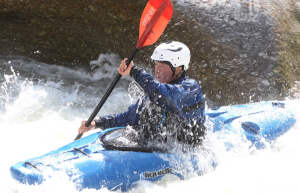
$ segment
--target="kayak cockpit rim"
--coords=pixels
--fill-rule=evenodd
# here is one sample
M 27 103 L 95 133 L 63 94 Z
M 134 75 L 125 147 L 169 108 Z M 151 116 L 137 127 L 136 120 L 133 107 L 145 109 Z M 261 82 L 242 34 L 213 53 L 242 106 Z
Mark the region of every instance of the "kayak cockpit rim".
M 129 136 L 128 130 L 130 132 L 133 130 L 123 127 L 121 128 L 117 128 L 106 133 L 100 137 L 100 142 L 103 147 L 107 150 L 129 151 L 139 152 L 150 153 L 158 152 L 163 153 L 167 151 L 163 149 L 163 148 L 151 146 L 145 146 L 137 142 L 136 136 L 132 135 L 130 137 L 132 138 L 124 138 Z M 122 138 L 129 141 L 126 141 L 130 143 L 126 144 L 123 140 L 117 140 Z

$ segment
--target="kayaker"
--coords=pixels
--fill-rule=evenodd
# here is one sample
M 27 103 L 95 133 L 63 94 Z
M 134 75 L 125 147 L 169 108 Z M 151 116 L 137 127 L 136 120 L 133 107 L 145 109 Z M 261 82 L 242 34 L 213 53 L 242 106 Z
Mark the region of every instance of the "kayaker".
M 131 126 L 138 131 L 139 137 L 146 141 L 157 141 L 165 143 L 174 140 L 183 143 L 193 144 L 195 145 L 200 143 L 205 131 L 204 123 L 205 119 L 204 113 L 205 105 L 201 88 L 194 79 L 189 79 L 186 75 L 186 71 L 189 67 L 190 59 L 190 49 L 184 44 L 179 42 L 174 41 L 161 44 L 155 49 L 151 57 L 155 62 L 155 77 L 151 76 L 141 67 L 135 66 L 132 61 L 127 68 L 125 58 L 121 63 L 118 69 L 119 73 L 123 76 L 130 75 L 143 90 L 144 94 L 137 102 L 129 107 L 127 111 L 121 113 L 105 116 L 94 120 L 89 127 L 85 127 L 85 121 L 83 121 L 79 129 L 79 133 L 83 133 L 95 128 L 105 129 L 110 128 Z

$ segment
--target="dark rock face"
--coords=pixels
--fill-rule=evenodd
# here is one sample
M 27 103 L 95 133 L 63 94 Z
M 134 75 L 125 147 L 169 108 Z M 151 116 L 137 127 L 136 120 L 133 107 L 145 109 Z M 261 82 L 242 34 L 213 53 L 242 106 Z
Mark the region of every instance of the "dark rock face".
M 134 47 L 138 31 L 139 19 L 145 5 L 146 1 L 142 2 L 122 1 L 115 0 L 107 1 L 102 0 L 92 1 L 75 1 L 71 0 L 61 1 L 57 0 L 49 1 L 45 0 L 35 1 L 26 0 L 22 1 L 18 0 L 0 0 L 0 22 L 1 26 L 0 33 L 0 41 L 2 45 L 0 51 L 2 55 L 14 54 L 26 56 L 48 63 L 60 63 L 89 64 L 90 60 L 97 58 L 100 53 L 112 52 L 118 54 L 122 54 L 122 50 L 126 49 L 126 47 Z M 129 9 L 131 14 L 126 13 Z
M 135 59 L 144 65 L 153 64 L 149 59 L 155 46 L 167 40 L 175 40 L 183 42 L 191 49 L 192 55 L 191 67 L 187 75 L 201 82 L 205 95 L 217 105 L 244 103 L 261 100 L 282 99 L 292 92 L 293 96 L 298 92 L 296 82 L 299 78 L 300 46 L 298 1 L 294 0 L 195 0 L 186 1 L 179 0 L 173 1 L 174 9 L 174 14 L 164 33 L 155 45 L 142 48 Z M 138 37 L 139 20 L 147 1 L 115 0 L 108 1 L 100 0 L 63 1 L 55 0 L 51 1 L 43 0 L 36 1 L 26 0 L 0 0 L 0 55 L 20 55 L 33 58 L 43 62 L 68 65 L 89 65 L 89 61 L 97 59 L 100 53 L 114 53 L 123 58 L 128 56 L 134 48 Z M 290 90 L 293 86 L 297 89 Z
M 279 61 L 278 48 L 279 42 L 277 38 L 275 29 L 276 25 L 276 21 L 272 18 L 271 14 L 262 1 L 237 1 L 233 0 L 229 1 L 207 1 L 209 0 L 188 5 L 191 7 L 194 5 L 193 11 L 186 13 L 195 24 L 193 29 L 205 29 L 205 32 L 210 35 L 210 41 L 204 44 L 199 41 L 195 50 L 199 50 L 204 49 L 203 53 L 209 57 L 202 65 L 195 65 L 194 70 L 204 74 L 203 81 L 203 85 L 210 85 L 212 86 L 208 89 L 215 101 L 220 100 L 224 101 L 223 97 L 226 97 L 225 101 L 229 103 L 237 99 L 244 103 L 253 100 L 258 100 L 263 99 L 268 100 L 280 96 L 282 86 L 277 80 L 281 76 L 274 70 L 278 69 Z

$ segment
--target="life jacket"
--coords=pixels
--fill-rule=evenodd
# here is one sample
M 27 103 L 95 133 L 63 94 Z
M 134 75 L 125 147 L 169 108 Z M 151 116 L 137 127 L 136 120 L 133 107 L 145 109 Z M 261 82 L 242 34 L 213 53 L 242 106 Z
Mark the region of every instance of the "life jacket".
M 201 144 L 205 131 L 204 125 L 197 123 L 191 123 L 176 115 L 175 114 L 161 108 L 148 100 L 145 101 L 140 117 L 139 124 L 134 127 L 138 131 L 140 139 L 147 143 L 148 141 L 160 143 L 171 143 L 169 142 L 189 144 L 197 146 L 197 145 Z

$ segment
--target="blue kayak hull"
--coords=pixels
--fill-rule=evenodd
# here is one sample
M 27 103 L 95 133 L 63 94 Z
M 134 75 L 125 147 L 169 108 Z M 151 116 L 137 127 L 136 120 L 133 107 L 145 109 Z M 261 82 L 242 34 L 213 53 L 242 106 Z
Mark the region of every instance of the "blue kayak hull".
M 110 129 L 95 133 L 57 149 L 42 156 L 17 163 L 10 168 L 12 177 L 22 183 L 35 184 L 39 184 L 51 177 L 57 173 L 62 172 L 67 175 L 74 183 L 78 190 L 87 188 L 100 189 L 104 187 L 110 190 L 119 190 L 126 191 L 132 187 L 141 180 L 156 181 L 167 175 L 173 175 L 182 179 L 190 173 L 202 174 L 205 169 L 198 166 L 201 161 L 197 156 L 189 155 L 189 162 L 188 167 L 186 162 L 187 156 L 178 155 L 174 153 L 148 152 L 110 149 L 104 146 L 99 141 L 102 137 L 121 129 L 119 127 Z M 230 135 L 233 133 L 240 135 L 242 139 L 250 141 L 253 146 L 259 149 L 265 147 L 267 143 L 271 142 L 286 132 L 295 124 L 296 120 L 292 112 L 286 110 L 284 102 L 262 102 L 250 104 L 222 107 L 205 111 L 210 126 L 206 129 L 212 129 L 214 133 L 222 132 Z M 210 160 L 208 165 L 215 166 L 214 160 Z M 233 147 L 230 144 L 226 144 L 229 149 Z
M 182 175 L 179 173 L 170 160 L 174 160 L 179 161 L 179 158 L 172 154 L 154 153 L 127 151 L 109 151 L 104 149 L 98 144 L 91 145 L 96 142 L 92 140 L 87 143 L 86 137 L 67 145 L 60 149 L 49 153 L 43 156 L 20 162 L 10 168 L 12 177 L 22 183 L 35 184 L 40 184 L 49 177 L 47 171 L 47 170 L 60 171 L 64 171 L 74 182 L 79 190 L 86 188 L 100 189 L 104 187 L 110 190 L 119 189 L 125 191 L 132 187 L 134 183 L 140 180 L 156 181 L 161 179 L 164 175 L 169 174 L 175 175 L 182 179 Z M 91 152 L 92 156 L 86 156 L 73 150 L 73 148 L 78 148 L 82 149 L 86 152 Z M 98 138 L 102 132 L 89 135 L 87 138 Z M 83 147 L 81 142 L 84 141 L 84 145 L 89 144 L 89 146 Z

